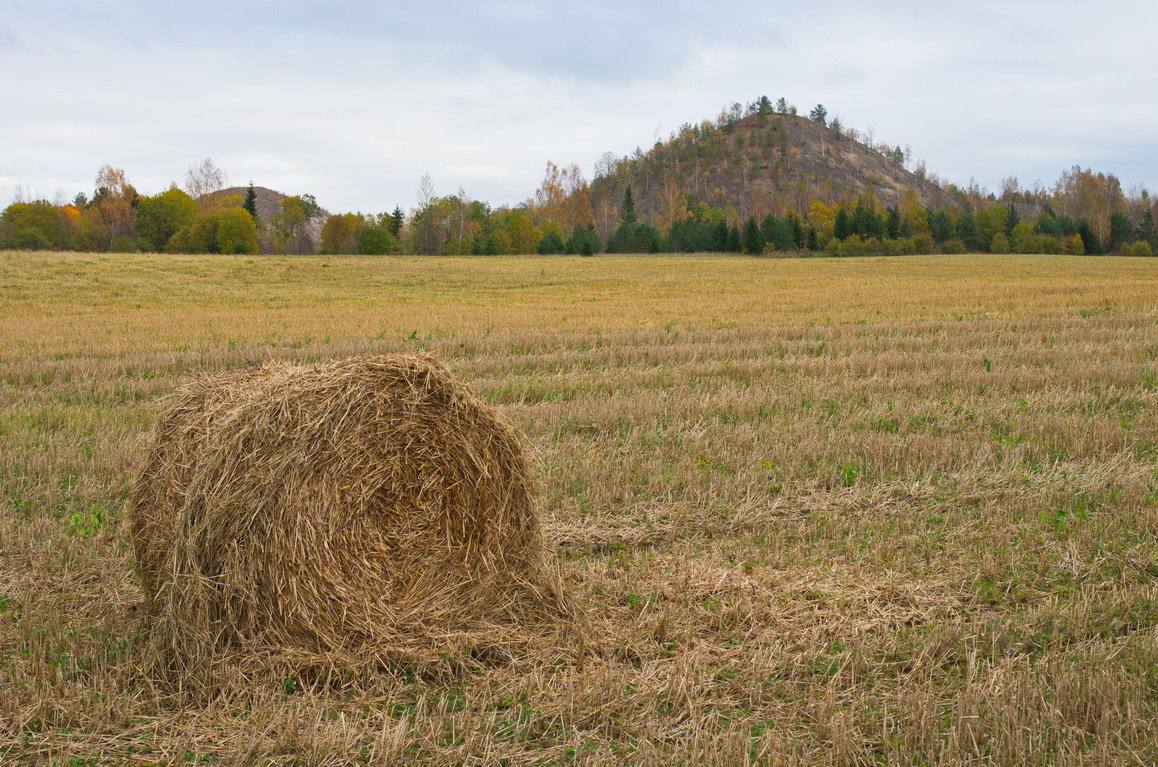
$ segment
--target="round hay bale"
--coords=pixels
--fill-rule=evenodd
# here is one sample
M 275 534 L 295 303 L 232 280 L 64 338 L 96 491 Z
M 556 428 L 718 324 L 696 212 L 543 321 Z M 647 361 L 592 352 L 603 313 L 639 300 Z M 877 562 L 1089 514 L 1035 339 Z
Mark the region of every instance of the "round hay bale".
M 229 654 L 293 657 L 305 664 L 425 663 L 480 650 L 503 655 L 559 626 L 571 609 L 555 582 L 542 574 L 542 538 L 532 501 L 532 482 L 519 435 L 494 409 L 483 404 L 439 362 L 428 356 L 371 356 L 310 366 L 277 363 L 194 382 L 161 418 L 131 502 L 130 527 L 153 638 L 169 666 L 195 667 Z

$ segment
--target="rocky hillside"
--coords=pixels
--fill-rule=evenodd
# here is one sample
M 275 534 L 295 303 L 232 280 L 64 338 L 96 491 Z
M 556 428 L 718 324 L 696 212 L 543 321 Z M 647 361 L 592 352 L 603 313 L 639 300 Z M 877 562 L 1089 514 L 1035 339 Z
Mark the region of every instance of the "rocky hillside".
M 910 190 L 923 205 L 937 207 L 952 203 L 951 195 L 937 185 L 905 169 L 902 152 L 870 148 L 846 131 L 802 116 L 774 113 L 754 114 L 738 119 L 683 127 L 675 136 L 648 151 L 604 167 L 591 186 L 592 203 L 597 215 L 618 208 L 627 184 L 631 184 L 638 218 L 662 226 L 669 224 L 674 210 L 703 202 L 714 207 L 733 210 L 740 219 L 794 211 L 804 216 L 816 199 L 829 205 L 850 202 L 870 193 L 887 206 L 895 204 Z

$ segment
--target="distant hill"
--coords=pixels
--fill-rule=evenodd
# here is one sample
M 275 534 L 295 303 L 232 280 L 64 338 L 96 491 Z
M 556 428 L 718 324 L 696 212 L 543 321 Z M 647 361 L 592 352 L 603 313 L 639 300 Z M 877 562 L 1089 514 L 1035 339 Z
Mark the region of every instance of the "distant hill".
M 282 209 L 282 201 L 290 196 L 278 191 L 255 185 L 257 216 L 260 224 L 268 229 Z M 325 221 L 331 214 L 323 209 L 319 209 L 319 214 L 308 221 L 305 227 L 306 233 L 312 243 L 317 244 L 320 240 L 321 229 Z M 239 198 L 239 204 L 245 200 L 249 189 L 245 187 L 231 187 L 214 192 L 205 196 L 211 199 L 234 197 Z
M 869 193 L 886 205 L 894 205 L 910 189 L 924 206 L 937 207 L 955 203 L 954 197 L 935 183 L 905 169 L 902 149 L 870 148 L 856 138 L 857 134 L 799 115 L 772 113 L 685 126 L 668 141 L 657 144 L 651 151 L 622 159 L 598 173 L 591 187 L 592 204 L 598 220 L 620 205 L 626 185 L 631 184 L 638 218 L 665 227 L 675 206 L 703 203 L 722 209 L 732 209 L 742 219 L 794 211 L 805 216 L 813 199 L 830 204 L 853 201 Z

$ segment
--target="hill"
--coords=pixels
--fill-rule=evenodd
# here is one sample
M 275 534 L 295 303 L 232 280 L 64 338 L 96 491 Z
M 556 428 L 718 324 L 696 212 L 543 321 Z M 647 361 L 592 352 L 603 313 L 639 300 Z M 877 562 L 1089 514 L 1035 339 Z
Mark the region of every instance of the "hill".
M 254 186 L 256 197 L 256 208 L 259 227 L 266 231 L 271 230 L 276 224 L 278 215 L 282 212 L 283 201 L 291 196 L 262 186 Z M 321 230 L 325 220 L 331 215 L 328 211 L 316 206 L 312 196 L 304 195 L 310 204 L 306 207 L 313 213 L 307 218 L 302 232 L 309 243 L 307 250 L 312 250 L 320 240 Z M 245 200 L 249 187 L 231 187 L 213 192 L 204 196 L 212 200 L 236 197 L 239 205 Z M 307 247 L 304 242 L 298 248 Z
M 700 203 L 735 212 L 740 219 L 792 212 L 805 216 L 813 200 L 832 205 L 873 196 L 886 206 L 897 204 L 908 191 L 925 207 L 939 207 L 955 202 L 952 195 L 933 182 L 904 168 L 904 150 L 865 144 L 858 133 L 830 123 L 793 114 L 763 113 L 750 108 L 747 116 L 723 114 L 717 121 L 684 126 L 667 141 L 657 143 L 651 151 L 613 162 L 602 161 L 589 191 L 600 229 L 615 225 L 609 218 L 622 202 L 624 191 L 631 184 L 638 218 L 663 227 L 669 226 L 677 212 Z

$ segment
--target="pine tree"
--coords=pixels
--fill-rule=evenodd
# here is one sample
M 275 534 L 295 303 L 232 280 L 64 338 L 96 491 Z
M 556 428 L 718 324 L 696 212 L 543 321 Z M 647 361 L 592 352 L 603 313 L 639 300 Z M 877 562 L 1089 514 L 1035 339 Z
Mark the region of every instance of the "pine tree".
M 257 195 L 253 184 L 251 180 L 248 188 L 245 200 L 242 206 L 251 216 L 256 223 L 257 220 L 257 209 L 256 205 L 257 201 Z
M 404 221 L 404 215 L 402 209 L 397 205 L 390 215 L 389 226 L 390 231 L 395 237 L 399 237 Z

